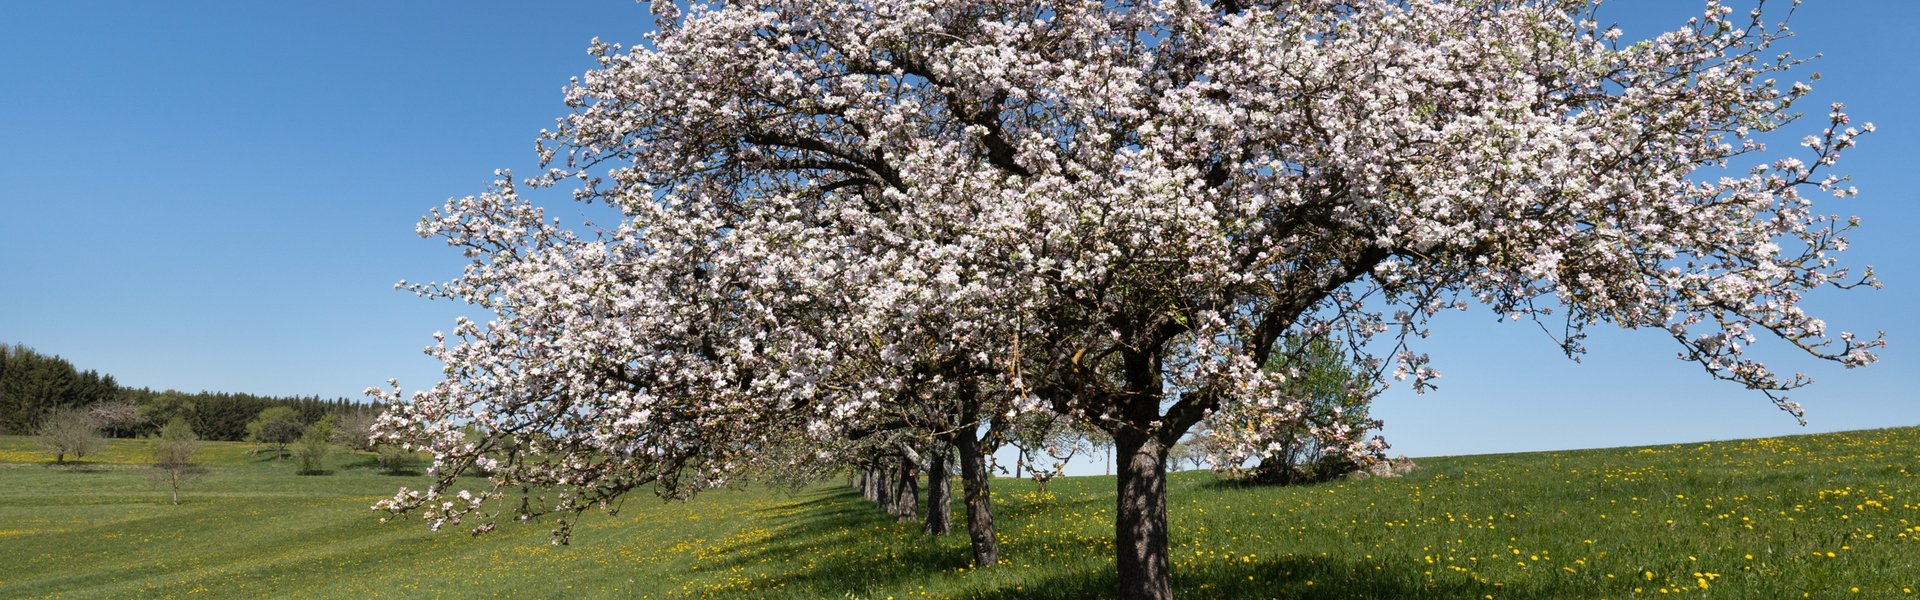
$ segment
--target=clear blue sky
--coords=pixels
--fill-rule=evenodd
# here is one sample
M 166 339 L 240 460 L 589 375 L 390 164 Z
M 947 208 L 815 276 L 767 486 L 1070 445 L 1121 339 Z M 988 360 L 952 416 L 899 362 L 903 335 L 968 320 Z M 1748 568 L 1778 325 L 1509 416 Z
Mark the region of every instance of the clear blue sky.
M 395 281 L 445 279 L 462 264 L 457 252 L 412 233 L 418 217 L 447 198 L 481 191 L 495 168 L 533 169 L 532 136 L 565 111 L 560 93 L 568 78 L 592 66 L 584 51 L 591 37 L 634 43 L 651 21 L 643 7 L 624 0 L 553 2 L 350 2 L 10 2 L 0 18 L 0 295 L 0 342 L 19 342 L 113 375 L 128 386 L 357 398 L 361 389 L 397 376 L 410 388 L 430 384 L 439 368 L 418 351 L 467 308 L 398 293 Z M 1482 311 L 1445 315 L 1427 348 L 1444 374 L 1439 391 L 1418 397 L 1396 388 L 1375 409 L 1397 451 L 1419 456 L 1687 441 L 1920 423 L 1914 388 L 1920 277 L 1913 265 L 1920 171 L 1907 162 L 1920 153 L 1920 123 L 1909 99 L 1920 96 L 1920 44 L 1908 29 L 1920 19 L 1920 2 L 1812 0 L 1795 17 L 1799 53 L 1824 52 L 1813 108 L 1838 99 L 1881 128 L 1841 163 L 1863 193 L 1830 209 L 1866 219 L 1849 259 L 1881 269 L 1884 291 L 1816 297 L 1815 306 L 1836 327 L 1890 333 L 1891 345 L 1874 368 L 1845 372 L 1777 351 L 1768 362 L 1806 369 L 1821 381 L 1797 395 L 1813 423 L 1804 430 L 1757 395 L 1710 379 L 1672 357 L 1675 347 L 1657 332 L 1596 332 L 1584 364 L 1570 363 L 1531 325 L 1499 324 Z M 1611 2 L 1603 12 L 1637 38 L 1684 20 L 1697 3 L 1674 0 Z

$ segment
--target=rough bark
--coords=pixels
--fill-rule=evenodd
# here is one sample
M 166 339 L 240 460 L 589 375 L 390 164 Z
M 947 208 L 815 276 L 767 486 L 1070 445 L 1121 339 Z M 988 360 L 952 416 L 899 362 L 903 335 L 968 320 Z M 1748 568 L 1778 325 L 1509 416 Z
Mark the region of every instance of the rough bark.
M 1114 440 L 1119 459 L 1117 485 L 1116 540 L 1116 563 L 1121 599 L 1126 600 L 1162 600 L 1172 598 L 1168 552 L 1165 445 L 1153 435 L 1124 428 L 1114 434 Z
M 924 531 L 933 535 L 946 535 L 950 533 L 951 504 L 950 491 L 950 478 L 948 463 L 951 457 L 951 450 L 946 444 L 937 442 L 929 453 L 928 478 L 928 494 Z
M 905 458 L 901 458 L 892 497 L 892 513 L 901 522 L 918 520 L 917 509 L 919 501 L 918 472 L 916 462 Z
M 967 526 L 976 567 L 988 567 L 997 563 L 999 550 L 990 507 L 989 475 L 985 463 L 984 456 L 974 431 L 966 430 L 955 434 L 955 445 L 960 457 L 964 499 L 967 515 Z

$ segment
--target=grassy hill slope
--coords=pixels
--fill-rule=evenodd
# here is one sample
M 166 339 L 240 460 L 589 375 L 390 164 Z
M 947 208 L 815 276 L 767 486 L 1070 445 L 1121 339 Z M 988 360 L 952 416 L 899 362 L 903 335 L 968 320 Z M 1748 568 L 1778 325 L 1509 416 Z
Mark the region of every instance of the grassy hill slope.
M 430 534 L 418 522 L 380 523 L 368 504 L 422 478 L 378 475 L 367 456 L 339 456 L 334 476 L 299 476 L 291 462 L 248 456 L 246 444 L 212 443 L 202 454 L 214 472 L 183 490 L 183 506 L 171 506 L 137 463 L 145 454 L 145 441 L 117 441 L 82 469 L 53 467 L 26 437 L 0 437 L 0 597 L 720 597 L 863 598 L 962 597 L 1079 598 L 1111 595 L 1111 477 L 1065 478 L 1041 491 L 1025 480 L 995 480 L 996 513 L 1006 565 L 986 570 L 968 569 L 964 535 L 926 538 L 915 523 L 896 523 L 843 486 L 825 484 L 800 490 L 721 490 L 684 503 L 634 496 L 616 516 L 589 514 L 569 547 L 549 547 L 543 524 L 508 524 L 477 540 L 455 530 Z M 1615 598 L 1681 595 L 1732 598 L 1914 597 L 1920 586 L 1920 427 L 1654 447 L 1425 459 L 1412 477 L 1287 488 L 1225 486 L 1209 473 L 1177 473 L 1170 484 L 1175 588 L 1185 598 Z

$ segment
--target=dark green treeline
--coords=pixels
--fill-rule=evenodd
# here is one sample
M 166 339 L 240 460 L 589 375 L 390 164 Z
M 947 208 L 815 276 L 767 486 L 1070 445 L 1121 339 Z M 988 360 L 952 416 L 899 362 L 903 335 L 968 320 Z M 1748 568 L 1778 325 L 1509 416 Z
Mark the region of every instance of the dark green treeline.
M 376 412 L 378 407 L 341 398 L 259 396 L 241 393 L 160 391 L 120 387 L 113 377 L 90 370 L 81 371 L 64 358 L 42 354 L 22 345 L 0 345 L 0 434 L 30 434 L 44 416 L 59 408 L 87 408 L 109 402 L 124 402 L 137 407 L 138 419 L 134 426 L 107 430 L 111 435 L 139 437 L 151 434 L 175 416 L 185 419 L 202 439 L 238 441 L 247 437 L 246 424 L 269 406 L 290 406 L 302 423 L 311 423 L 330 413 Z

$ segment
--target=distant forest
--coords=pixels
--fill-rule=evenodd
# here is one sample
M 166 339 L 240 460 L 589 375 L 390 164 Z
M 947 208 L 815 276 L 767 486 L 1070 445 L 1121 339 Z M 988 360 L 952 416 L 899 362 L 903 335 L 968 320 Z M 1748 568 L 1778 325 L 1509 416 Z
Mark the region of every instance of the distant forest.
M 106 429 L 103 433 L 116 437 L 139 437 L 149 435 L 176 416 L 184 419 L 202 439 L 240 441 L 247 437 L 247 423 L 271 406 L 288 406 L 303 424 L 313 423 L 327 414 L 373 413 L 379 410 L 377 406 L 341 398 L 259 396 L 241 393 L 160 391 L 121 387 L 112 376 L 89 369 L 82 371 L 61 357 L 41 354 L 25 346 L 0 344 L 0 434 L 30 434 L 44 416 L 59 408 L 87 409 L 106 403 L 119 402 L 134 406 L 137 417 L 127 426 Z

